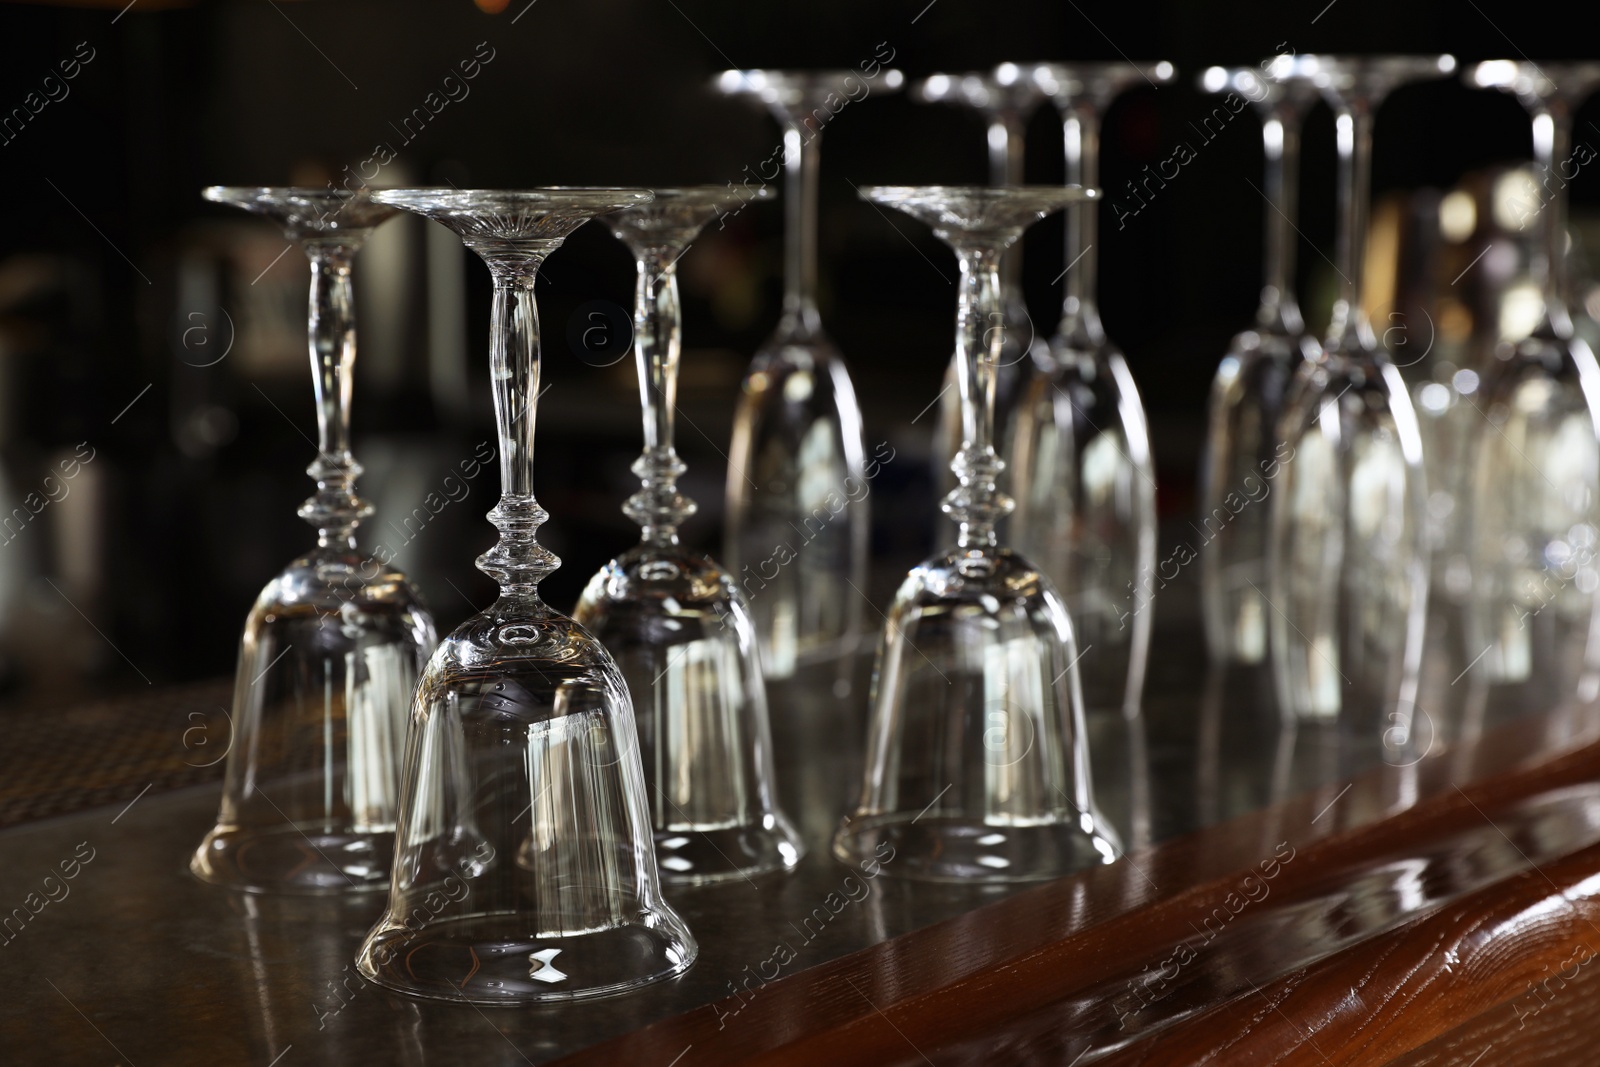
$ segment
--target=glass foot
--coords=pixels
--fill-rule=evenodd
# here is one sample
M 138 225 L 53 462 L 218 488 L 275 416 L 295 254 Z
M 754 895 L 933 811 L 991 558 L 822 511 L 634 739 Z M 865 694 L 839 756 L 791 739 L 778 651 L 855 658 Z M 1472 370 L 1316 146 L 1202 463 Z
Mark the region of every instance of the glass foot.
M 471 916 L 430 923 L 415 932 L 403 926 L 375 932 L 364 944 L 356 962 L 362 975 L 379 985 L 418 997 L 486 1005 L 516 1005 L 536 1001 L 574 1000 L 616 994 L 677 975 L 688 968 L 696 952 L 676 924 L 650 925 L 635 921 L 599 930 L 542 935 L 530 929 L 524 917 L 509 914 Z
M 393 831 L 365 833 L 328 833 L 316 828 L 302 829 L 289 824 L 263 828 L 217 826 L 207 835 L 190 861 L 191 872 L 205 882 L 246 891 L 314 895 L 386 889 L 388 885 L 394 840 Z
M 971 883 L 1005 883 L 1056 878 L 1116 859 L 1113 833 L 1085 814 L 1076 821 L 1023 825 L 999 825 L 957 817 L 895 813 L 882 816 L 853 818 L 836 833 L 832 852 L 841 861 L 858 867 L 873 862 L 897 876 L 926 880 Z
M 654 836 L 657 860 L 664 882 L 670 885 L 701 885 L 752 877 L 792 869 L 804 855 L 805 849 L 797 832 L 780 814 L 768 813 L 762 823 L 714 830 L 657 831 Z

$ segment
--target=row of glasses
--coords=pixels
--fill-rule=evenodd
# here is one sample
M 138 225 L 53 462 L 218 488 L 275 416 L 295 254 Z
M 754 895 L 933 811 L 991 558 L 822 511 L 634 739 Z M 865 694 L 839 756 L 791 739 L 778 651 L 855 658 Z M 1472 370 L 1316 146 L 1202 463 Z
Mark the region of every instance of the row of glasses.
M 1138 715 L 1148 657 L 1156 546 L 1155 483 L 1147 422 L 1136 386 L 1119 351 L 1106 339 L 1095 304 L 1096 204 L 1068 206 L 1064 311 L 1052 343 L 1036 340 L 1020 292 L 1017 255 L 1004 268 L 1005 300 L 988 325 L 1003 342 L 997 405 L 1018 502 L 1011 524 L 1019 545 L 1050 574 L 1065 598 L 1087 653 L 1084 674 L 1088 707 Z M 806 530 L 797 565 L 784 569 L 753 599 L 768 678 L 788 677 L 798 662 L 838 655 L 851 644 L 832 637 L 859 628 L 860 554 L 845 556 L 845 522 L 827 522 L 817 500 L 856 471 L 851 444 L 861 422 L 838 352 L 822 333 L 814 299 L 816 139 L 826 119 L 825 96 L 841 93 L 849 72 L 728 71 L 716 83 L 723 92 L 753 95 L 766 102 L 785 129 L 788 209 L 785 311 L 777 332 L 758 355 L 743 385 L 730 458 L 726 555 L 736 576 L 750 559 L 764 560 L 796 530 Z M 1024 119 L 1038 101 L 1049 96 L 1063 113 L 1068 183 L 1092 187 L 1098 180 L 1099 119 L 1114 99 L 1136 83 L 1165 84 L 1175 76 L 1171 63 L 1055 63 L 1027 69 L 1005 63 L 986 73 L 930 76 L 915 87 L 921 101 L 962 103 L 985 116 L 993 183 L 1013 185 L 1021 179 Z M 956 449 L 960 408 L 954 359 L 946 379 L 935 456 L 948 459 Z M 864 501 L 851 511 L 851 552 L 864 545 Z M 818 393 L 816 382 L 825 370 L 833 387 Z
M 693 937 L 661 894 L 662 877 L 691 885 L 793 867 L 804 849 L 776 802 L 764 690 L 749 606 L 728 571 L 680 546 L 676 528 L 695 510 L 675 485 L 684 468 L 671 442 L 681 321 L 674 266 L 701 228 L 730 203 L 724 188 L 662 190 L 562 189 L 504 192 L 416 189 L 357 194 L 339 205 L 345 227 L 404 209 L 445 224 L 489 265 L 494 284 L 489 348 L 503 493 L 489 517 L 502 536 L 477 562 L 501 586 L 498 600 L 451 633 L 428 660 L 411 704 L 403 761 L 384 757 L 394 802 L 370 843 L 393 862 L 365 857 L 363 888 L 389 887 L 389 904 L 358 952 L 358 970 L 371 981 L 417 997 L 491 1005 L 614 994 L 682 972 L 698 953 Z M 961 527 L 957 549 L 910 578 L 894 609 L 964 683 L 928 716 L 918 681 L 880 665 L 879 711 L 911 732 L 880 731 L 854 831 L 841 830 L 836 853 L 870 858 L 889 839 L 912 877 L 996 881 L 1046 877 L 1115 857 L 1117 839 L 1093 806 L 1071 621 L 1048 579 L 998 544 L 994 525 L 1010 506 L 995 480 L 1003 466 L 992 444 L 997 334 L 984 328 L 1000 299 L 999 258 L 1027 223 L 1089 193 L 1052 189 L 924 190 L 904 206 L 948 210 L 938 232 L 958 250 L 964 278 L 960 309 L 964 446 L 954 465 L 960 483 L 945 505 Z M 604 567 L 588 585 L 574 621 L 548 608 L 537 586 L 560 562 L 535 539 L 547 516 L 532 493 L 532 453 L 540 371 L 534 282 L 538 268 L 574 228 L 604 214 L 639 264 L 635 324 L 646 447 L 635 468 L 643 485 L 624 508 L 642 527 L 641 545 Z M 329 490 L 343 504 L 336 545 L 352 557 L 355 498 L 344 480 Z M 347 462 L 348 358 L 330 439 Z M 912 637 L 892 624 L 884 656 L 903 662 Z M 341 890 L 325 873 L 317 884 L 252 883 L 247 889 Z M 962 784 L 923 801 L 917 790 L 950 770 Z M 339 335 L 352 355 L 347 260 Z M 263 768 L 241 745 L 237 776 L 252 781 Z M 312 349 L 327 327 L 313 282 Z M 914 760 L 930 758 L 926 783 L 900 773 Z M 315 752 L 326 764 L 355 772 L 360 760 Z M 969 706 L 973 698 L 1001 702 L 983 719 Z M 432 645 L 432 626 L 421 616 L 417 636 Z M 306 838 L 303 819 L 280 829 Z M 908 620 L 925 612 L 930 630 Z M 916 811 L 889 810 L 916 799 Z
M 1270 647 L 1281 710 L 1293 721 L 1324 722 L 1400 753 L 1414 751 L 1449 728 L 1416 706 L 1428 593 L 1427 496 L 1416 416 L 1394 365 L 1378 342 L 1362 307 L 1372 122 L 1388 91 L 1455 71 L 1452 57 L 1278 57 L 1256 70 L 1212 69 L 1201 78 L 1203 89 L 1239 92 L 1267 109 L 1268 269 L 1258 327 L 1237 337 L 1214 382 L 1204 485 L 1205 516 L 1281 451 L 1285 473 L 1269 509 L 1268 597 L 1260 589 L 1258 517 L 1235 515 L 1224 524 L 1202 565 L 1208 644 L 1220 661 L 1256 663 L 1264 651 L 1259 621 L 1270 619 Z M 1576 168 L 1569 154 L 1571 111 L 1600 84 L 1600 65 L 1490 61 L 1466 73 L 1469 84 L 1515 93 L 1533 117 L 1536 166 L 1544 175 L 1540 197 L 1541 242 L 1533 270 L 1543 289 L 1543 318 L 1528 338 L 1499 344 L 1477 375 L 1478 399 L 1463 396 L 1487 425 L 1471 434 L 1460 488 L 1470 579 L 1463 650 L 1474 680 L 1463 729 L 1480 720 L 1490 695 L 1500 707 L 1550 707 L 1568 698 L 1593 699 L 1600 686 L 1600 423 L 1600 366 L 1572 327 L 1564 282 L 1566 185 Z M 1288 281 L 1278 244 L 1292 217 L 1292 181 L 1275 162 L 1293 154 L 1292 120 L 1302 112 L 1307 88 L 1322 93 L 1335 112 L 1340 157 L 1339 301 L 1321 354 L 1277 313 Z M 1286 398 L 1278 387 L 1285 368 L 1297 367 Z
M 731 203 L 727 190 L 551 190 L 520 193 L 391 190 L 356 203 L 314 203 L 319 226 L 345 227 L 334 241 L 299 215 L 290 227 L 313 255 L 312 349 L 323 370 L 317 393 L 342 397 L 323 417 L 323 454 L 342 457 L 338 470 L 318 468 L 320 546 L 353 550 L 358 508 L 347 441 L 349 370 L 355 335 L 349 324 L 349 257 L 369 227 L 401 207 L 444 223 L 485 260 L 494 276 L 491 364 L 505 494 L 490 515 L 502 538 L 479 562 L 501 585 L 501 598 L 445 639 L 419 684 L 405 761 L 388 911 L 363 943 L 359 969 L 372 980 L 413 995 L 489 1003 L 597 996 L 679 973 L 694 960 L 694 940 L 659 894 L 658 856 L 672 879 L 693 883 L 794 866 L 799 838 L 773 801 L 770 740 L 750 609 L 727 570 L 681 549 L 676 528 L 694 509 L 674 485 L 683 468 L 671 444 L 679 318 L 674 266 L 700 228 Z M 996 525 L 1012 505 L 1001 489 L 993 409 L 1006 332 L 989 330 L 1006 302 L 999 261 L 1029 223 L 1064 205 L 1081 214 L 1069 231 L 1069 270 L 1094 247 L 1090 194 L 1077 189 L 898 189 L 867 191 L 867 197 L 925 220 L 956 252 L 961 271 L 956 365 L 963 434 L 945 507 L 958 526 L 957 546 L 910 573 L 894 604 L 875 676 L 867 771 L 858 807 L 835 836 L 835 855 L 862 862 L 891 840 L 907 874 L 942 880 L 1045 878 L 1115 856 L 1118 841 L 1093 807 L 1073 617 L 1048 576 L 999 543 Z M 584 220 L 606 213 L 638 261 L 637 336 L 646 450 L 635 468 L 644 485 L 625 509 L 643 528 L 642 544 L 595 575 L 577 612 L 619 652 L 622 670 L 594 634 L 539 601 L 538 582 L 559 564 L 533 537 L 546 516 L 530 490 L 538 368 L 537 266 Z M 1094 313 L 1092 269 L 1069 281 L 1065 319 L 1046 371 L 1072 375 L 1066 437 L 1067 459 L 1092 463 L 1105 446 L 1079 443 L 1094 385 L 1111 395 L 1127 449 L 1150 459 L 1138 395 Z M 1099 113 L 1140 69 L 1133 65 L 1045 70 L 1066 113 L 1070 176 L 1094 176 Z M 1341 172 L 1345 221 L 1359 216 L 1367 131 L 1355 122 Z M 1307 80 L 1358 102 L 1341 111 L 1341 132 L 1372 93 L 1333 61 L 1318 61 Z M 1134 634 L 1121 709 L 1136 713 L 1143 652 Z M 814 275 L 814 236 L 790 245 L 790 278 Z M 809 194 L 791 198 L 803 219 L 789 237 L 814 229 L 814 151 Z M 820 327 L 802 284 L 792 325 Z M 1357 226 L 1344 226 L 1341 262 L 1358 265 Z M 1343 306 L 1360 342 L 1357 282 Z M 347 314 L 340 332 L 326 333 L 325 303 Z M 382 867 L 363 855 L 367 885 L 382 885 Z M 1140 495 L 1126 471 L 1118 485 L 1125 506 Z M 245 204 L 277 206 L 279 189 Z M 361 703 L 346 701 L 352 737 Z M 786 108 L 806 99 L 779 93 Z

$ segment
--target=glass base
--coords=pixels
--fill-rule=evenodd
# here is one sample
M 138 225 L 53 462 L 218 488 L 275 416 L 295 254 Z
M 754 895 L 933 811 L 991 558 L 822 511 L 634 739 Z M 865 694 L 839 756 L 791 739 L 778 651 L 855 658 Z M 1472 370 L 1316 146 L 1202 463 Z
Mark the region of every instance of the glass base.
M 712 830 L 665 830 L 654 833 L 658 870 L 667 885 L 700 885 L 743 879 L 794 868 L 805 854 L 805 847 L 795 829 L 782 817 L 769 814 L 763 824 Z
M 1114 833 L 1086 814 L 1074 821 L 1011 825 L 986 823 L 981 820 L 906 812 L 854 818 L 835 835 L 832 854 L 842 862 L 858 867 L 873 862 L 895 876 L 937 882 L 1004 883 L 1053 879 L 1117 859 Z
M 545 936 L 530 932 L 523 916 L 498 914 L 469 916 L 433 922 L 415 933 L 401 926 L 375 932 L 367 938 L 357 959 L 358 971 L 371 982 L 412 996 L 489 1006 L 584 999 L 621 993 L 683 973 L 694 959 L 695 947 L 682 928 L 672 924 L 660 926 L 630 923 L 593 931 Z
M 394 832 L 328 832 L 320 828 L 301 829 L 290 824 L 265 829 L 213 827 L 190 860 L 190 871 L 204 882 L 250 892 L 307 895 L 335 894 L 386 889 L 389 883 L 394 841 Z

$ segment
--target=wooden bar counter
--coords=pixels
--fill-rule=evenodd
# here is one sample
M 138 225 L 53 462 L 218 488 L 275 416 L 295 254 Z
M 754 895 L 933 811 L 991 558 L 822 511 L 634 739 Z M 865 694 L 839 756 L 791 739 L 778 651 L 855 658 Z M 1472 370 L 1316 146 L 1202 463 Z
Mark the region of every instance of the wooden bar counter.
M 361 981 L 351 960 L 383 897 L 303 899 L 230 893 L 200 884 L 185 865 L 214 815 L 225 737 L 185 732 L 218 722 L 225 686 L 196 686 L 0 719 L 15 742 L 0 759 L 0 873 L 0 1064 L 431 1064 L 1005 1064 L 1516 1064 L 1597 1062 L 1600 931 L 1600 708 L 1578 707 L 1512 720 L 1405 767 L 1351 754 L 1312 729 L 1286 730 L 1257 710 L 1250 678 L 1213 679 L 1197 694 L 1169 667 L 1137 728 L 1110 716 L 1091 722 L 1097 792 L 1130 848 L 1118 861 L 1050 883 L 1003 889 L 926 884 L 844 866 L 828 856 L 828 837 L 857 789 L 866 695 L 835 702 L 824 680 L 773 692 L 780 791 L 811 851 L 795 874 L 670 893 L 702 945 L 699 961 L 684 977 L 619 998 L 539 1008 L 490 1008 L 412 1001 Z

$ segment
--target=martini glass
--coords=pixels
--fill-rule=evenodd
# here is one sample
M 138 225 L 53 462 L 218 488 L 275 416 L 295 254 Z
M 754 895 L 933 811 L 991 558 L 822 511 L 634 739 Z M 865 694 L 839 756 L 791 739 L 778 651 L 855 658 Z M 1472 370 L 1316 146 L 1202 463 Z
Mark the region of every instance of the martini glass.
M 1265 170 L 1264 280 L 1254 326 L 1235 335 L 1215 375 L 1210 393 L 1207 447 L 1202 472 L 1201 536 L 1206 540 L 1200 559 L 1204 619 L 1210 656 L 1222 663 L 1256 664 L 1265 660 L 1271 608 L 1265 600 L 1271 483 L 1282 461 L 1276 434 L 1288 386 L 1299 365 L 1318 356 L 1318 343 L 1307 333 L 1294 295 L 1295 205 L 1300 123 L 1306 111 L 1318 100 L 1318 89 L 1303 81 L 1274 81 L 1259 68 L 1211 68 L 1202 74 L 1199 87 L 1208 92 L 1234 94 L 1253 103 L 1262 117 Z
M 1335 57 L 1302 55 L 1287 61 L 1274 75 L 1318 87 L 1335 112 L 1339 155 L 1338 271 L 1342 286 L 1321 356 L 1297 369 L 1278 433 L 1288 454 L 1274 494 L 1269 564 L 1270 643 L 1281 710 L 1284 716 L 1333 725 L 1352 743 L 1402 753 L 1411 737 L 1427 610 L 1428 574 L 1425 484 L 1421 437 L 1411 398 L 1398 371 L 1377 341 L 1361 302 L 1367 231 L 1372 126 L 1375 112 L 1388 92 L 1409 82 L 1439 77 L 1454 70 L 1453 57 Z
M 987 72 L 931 75 L 912 87 L 912 96 L 920 101 L 950 103 L 977 110 L 986 123 L 990 185 L 1013 186 L 1023 183 L 1026 122 L 1044 95 L 1030 75 L 1015 63 L 1004 63 Z M 1028 314 L 1021 284 L 1022 250 L 1014 247 L 1000 261 L 1003 302 L 1001 317 L 989 325 L 1001 327 L 1003 346 L 997 370 L 995 426 L 997 439 L 1003 439 L 1009 412 L 1034 347 L 1044 348 L 1044 340 L 1038 337 Z M 952 357 L 940 396 L 940 419 L 935 438 L 935 472 L 942 496 L 956 485 L 949 465 L 963 442 L 958 360 Z
M 821 131 L 837 112 L 876 89 L 893 91 L 904 82 L 898 70 L 880 69 L 875 79 L 856 72 L 725 71 L 715 84 L 724 94 L 753 96 L 767 105 L 783 130 L 782 147 L 755 169 L 762 182 L 780 154 L 785 170 L 785 297 L 778 328 L 756 354 L 741 386 L 729 458 L 724 558 L 749 598 L 761 647 L 763 670 L 769 679 L 791 677 L 797 665 L 845 658 L 855 649 L 865 591 L 869 525 L 867 498 L 852 487 L 866 485 L 863 422 L 843 356 L 824 332 L 816 299 L 817 215 Z
M 642 527 L 641 542 L 593 575 L 579 603 L 574 617 L 614 654 L 633 698 L 658 862 L 666 882 L 703 883 L 792 868 L 805 850 L 797 832 L 776 804 L 768 709 L 749 606 L 730 574 L 709 558 L 681 546 L 677 527 L 697 509 L 676 487 L 685 468 L 673 445 L 681 315 L 675 266 L 703 226 L 726 209 L 734 195 L 722 186 L 655 190 L 654 202 L 616 212 L 606 221 L 637 259 L 635 346 L 644 419 L 645 450 L 633 468 L 643 487 L 625 503 L 624 512 Z
M 883 860 L 882 847 L 892 848 L 892 872 L 931 881 L 1009 882 L 1053 877 L 1116 857 L 1116 836 L 1094 808 L 1073 622 L 1049 578 L 1016 552 L 1000 546 L 995 527 L 1013 503 L 996 485 L 1004 466 L 993 446 L 993 408 L 1000 339 L 987 325 L 1002 306 L 999 260 L 1029 224 L 1094 192 L 1073 187 L 869 187 L 862 196 L 925 222 L 957 253 L 961 276 L 956 318 L 964 442 L 952 465 L 959 483 L 942 506 L 958 527 L 956 545 L 909 572 L 891 606 L 875 672 L 864 781 L 859 804 L 834 835 L 833 853 L 849 865 Z
M 1543 289 L 1543 316 L 1529 338 L 1499 344 L 1483 369 L 1476 407 L 1490 425 L 1472 436 L 1467 523 L 1472 576 L 1467 652 L 1497 705 L 1535 711 L 1574 697 L 1592 701 L 1600 685 L 1600 460 L 1600 369 L 1589 346 L 1574 333 L 1566 287 L 1567 185 L 1578 169 L 1571 138 L 1573 112 L 1600 84 L 1600 63 L 1547 63 L 1501 60 L 1477 64 L 1467 75 L 1473 85 L 1513 92 L 1532 116 L 1535 163 L 1542 173 L 1538 212 L 1543 237 L 1532 268 Z
M 1083 683 L 1088 710 L 1117 709 L 1127 718 L 1139 714 L 1152 623 L 1156 543 L 1155 483 L 1146 418 L 1137 388 L 1119 350 L 1107 340 L 1095 305 L 1098 204 L 1087 202 L 1068 206 L 1064 314 L 1048 347 L 1033 364 L 1014 414 L 1006 451 L 1017 507 L 1010 526 L 1019 551 L 1038 564 L 1065 599 L 1084 652 Z M 1064 116 L 1067 183 L 1091 187 L 1098 184 L 1099 118 L 1118 95 L 1137 84 L 1168 83 L 1175 73 L 1170 63 L 1109 63 L 1044 64 L 1033 69 L 1034 81 Z
M 364 940 L 356 961 L 363 976 L 390 989 L 421 997 L 491 1005 L 577 999 L 620 992 L 685 971 L 698 951 L 684 923 L 661 898 L 631 704 L 625 682 L 608 652 L 584 628 L 543 604 L 537 584 L 560 563 L 535 537 L 548 515 L 532 495 L 533 440 L 540 371 L 534 282 L 537 269 L 570 232 L 592 217 L 650 201 L 645 190 L 552 188 L 526 191 L 387 190 L 375 198 L 446 224 L 488 264 L 494 281 L 489 363 L 500 446 L 501 499 L 488 515 L 501 537 L 476 563 L 501 586 L 490 608 L 469 618 L 440 644 L 418 686 L 405 762 L 405 787 L 388 909 Z
M 373 508 L 354 494 L 361 468 L 350 450 L 350 411 L 355 348 L 353 257 L 372 230 L 396 213 L 361 193 L 312 189 L 209 187 L 204 197 L 268 216 L 307 254 L 311 264 L 308 334 L 319 430 L 318 456 L 306 470 L 318 487 L 298 512 L 317 532 L 317 545 L 266 585 L 249 613 L 241 641 L 223 796 L 217 820 L 192 857 L 191 870 L 204 881 L 252 891 L 316 894 L 381 889 L 387 884 L 399 797 L 400 760 L 413 685 L 435 643 L 435 627 L 411 582 L 387 561 L 363 556 L 355 546 L 355 529 Z

